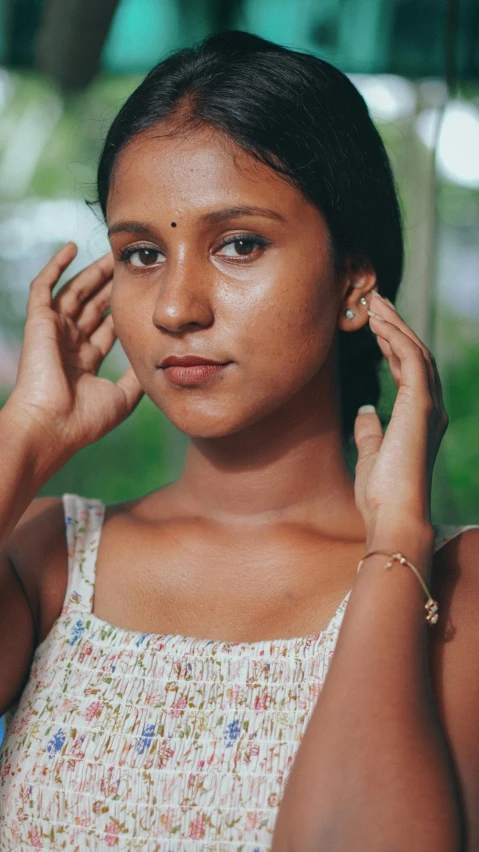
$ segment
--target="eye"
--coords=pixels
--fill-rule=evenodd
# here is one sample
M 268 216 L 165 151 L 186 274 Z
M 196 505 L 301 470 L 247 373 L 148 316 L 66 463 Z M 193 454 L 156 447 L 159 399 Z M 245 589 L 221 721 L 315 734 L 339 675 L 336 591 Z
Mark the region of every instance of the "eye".
M 255 249 L 258 247 L 266 247 L 269 243 L 265 239 L 247 234 L 245 235 L 237 235 L 226 240 L 220 245 L 219 249 L 231 249 L 227 252 L 221 252 L 222 256 L 232 258 L 247 257 L 254 253 Z
M 157 264 L 159 257 L 163 255 L 159 250 L 146 246 L 135 246 L 137 247 L 126 248 L 120 253 L 119 258 L 122 262 L 138 268 L 144 268 L 153 266 Z

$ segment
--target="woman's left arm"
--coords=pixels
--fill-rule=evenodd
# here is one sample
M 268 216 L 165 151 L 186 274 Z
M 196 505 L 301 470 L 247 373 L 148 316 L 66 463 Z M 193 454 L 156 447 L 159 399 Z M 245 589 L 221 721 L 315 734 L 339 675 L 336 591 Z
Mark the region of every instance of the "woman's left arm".
M 436 701 L 429 657 L 432 631 L 440 630 L 445 616 L 440 610 L 438 625 L 430 627 L 425 620 L 425 593 L 410 567 L 395 562 L 386 572 L 387 555 L 374 555 L 367 558 L 356 578 L 326 680 L 291 769 L 275 828 L 272 852 L 472 852 L 455 758 L 446 737 Z M 371 324 L 399 390 L 385 436 L 376 412 L 358 415 L 354 435 L 358 449 L 355 485 L 356 502 L 366 524 L 366 551 L 402 552 L 415 566 L 430 588 L 434 537 L 430 517 L 430 494 L 434 462 L 448 422 L 434 358 L 395 310 L 375 295 L 371 306 L 382 319 L 371 315 Z

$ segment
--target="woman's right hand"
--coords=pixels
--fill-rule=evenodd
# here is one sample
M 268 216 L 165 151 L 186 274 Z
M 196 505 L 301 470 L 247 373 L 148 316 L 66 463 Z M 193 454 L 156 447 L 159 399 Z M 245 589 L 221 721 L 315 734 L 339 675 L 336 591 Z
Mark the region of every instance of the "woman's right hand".
M 6 404 L 14 423 L 26 433 L 35 452 L 47 451 L 61 458 L 69 456 L 108 433 L 130 415 L 144 394 L 130 365 L 117 383 L 96 376 L 101 364 L 117 339 L 111 314 L 103 315 L 110 306 L 113 269 L 112 255 L 108 254 L 91 264 L 72 279 L 53 297 L 52 292 L 61 275 L 75 257 L 77 250 L 75 244 L 70 242 L 54 255 L 31 284 L 26 321 L 16 384 Z

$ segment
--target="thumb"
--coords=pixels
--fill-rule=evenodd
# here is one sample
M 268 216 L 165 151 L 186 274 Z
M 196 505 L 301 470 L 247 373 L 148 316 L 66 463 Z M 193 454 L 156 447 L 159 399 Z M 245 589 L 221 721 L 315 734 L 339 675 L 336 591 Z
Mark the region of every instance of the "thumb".
M 383 435 L 381 422 L 373 405 L 363 405 L 358 409 L 358 413 L 354 425 L 354 437 L 358 453 L 357 470 L 359 467 L 363 476 L 368 474 L 373 465 L 382 443 L 383 439 Z
M 129 366 L 124 374 L 115 384 L 123 393 L 125 398 L 128 413 L 131 413 L 138 404 L 143 396 L 144 392 L 140 385 L 135 373 L 131 365 Z

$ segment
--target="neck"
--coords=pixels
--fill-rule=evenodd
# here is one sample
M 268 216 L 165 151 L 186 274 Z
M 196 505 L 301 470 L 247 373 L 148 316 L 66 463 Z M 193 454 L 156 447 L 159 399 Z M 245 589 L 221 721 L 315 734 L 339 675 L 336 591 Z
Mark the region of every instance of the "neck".
M 190 443 L 178 487 L 183 505 L 202 517 L 227 525 L 257 526 L 286 522 L 310 524 L 327 537 L 355 540 L 364 536 L 364 527 L 354 499 L 354 479 L 347 467 L 341 435 L 338 400 L 334 377 L 322 371 L 280 410 L 241 431 L 219 438 L 193 438 Z

